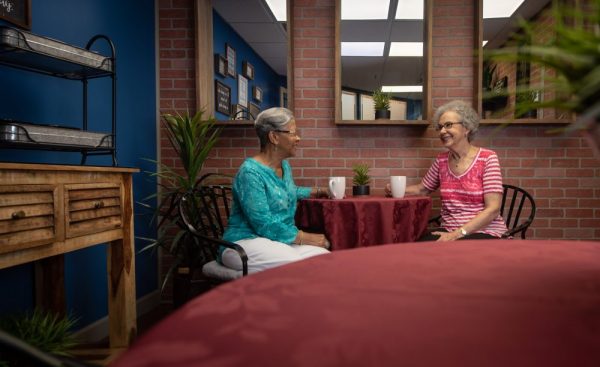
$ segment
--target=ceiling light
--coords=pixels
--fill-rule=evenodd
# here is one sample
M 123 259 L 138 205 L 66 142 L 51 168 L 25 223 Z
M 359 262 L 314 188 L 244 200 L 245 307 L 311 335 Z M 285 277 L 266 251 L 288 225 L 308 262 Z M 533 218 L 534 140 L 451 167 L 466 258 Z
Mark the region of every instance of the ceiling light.
M 286 6 L 286 0 L 265 0 L 271 11 L 275 17 L 277 21 L 282 21 L 280 22 L 286 21 L 287 17 Z
M 492 18 L 510 18 L 515 11 L 517 10 L 524 0 L 504 0 L 500 1 L 496 0 L 483 0 L 483 19 Z
M 396 12 L 395 19 L 423 19 L 424 9 L 424 0 L 398 0 L 398 6 Z
M 342 0 L 341 5 L 342 3 L 341 18 L 344 20 L 354 20 L 377 19 L 388 19 L 389 7 L 390 0 L 372 0 L 368 1 L 360 0 Z
M 384 42 L 341 42 L 341 56 L 383 56 Z
M 382 92 L 393 93 L 405 93 L 418 92 L 422 92 L 424 87 L 417 85 L 413 86 L 382 86 Z
M 392 42 L 390 49 L 389 56 L 403 56 L 408 57 L 412 56 L 423 57 L 423 42 Z

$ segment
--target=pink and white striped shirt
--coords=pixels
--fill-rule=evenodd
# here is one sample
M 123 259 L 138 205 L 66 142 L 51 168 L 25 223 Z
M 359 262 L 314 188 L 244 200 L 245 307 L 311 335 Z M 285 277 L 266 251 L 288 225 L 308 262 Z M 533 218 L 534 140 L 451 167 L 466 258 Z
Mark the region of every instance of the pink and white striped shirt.
M 498 157 L 494 151 L 479 147 L 479 151 L 470 166 L 465 172 L 458 176 L 452 172 L 448 161 L 449 155 L 448 151 L 439 154 L 421 182 L 427 190 L 434 191 L 440 188 L 442 206 L 441 210 L 442 226 L 449 231 L 454 231 L 467 223 L 485 208 L 484 195 L 490 193 L 503 193 L 502 178 Z M 503 219 L 499 214 L 488 226 L 475 232 L 485 233 L 499 238 L 507 229 Z

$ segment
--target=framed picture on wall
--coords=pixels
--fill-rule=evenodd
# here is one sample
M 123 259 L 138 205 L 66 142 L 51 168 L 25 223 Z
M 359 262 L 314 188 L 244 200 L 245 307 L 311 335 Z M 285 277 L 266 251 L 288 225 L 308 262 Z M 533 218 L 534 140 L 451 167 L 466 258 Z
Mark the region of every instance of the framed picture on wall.
M 247 79 L 252 80 L 254 79 L 254 69 L 253 65 L 246 61 L 244 61 L 242 65 L 242 73 Z
M 234 120 L 245 120 L 247 116 L 247 109 L 239 104 L 232 104 L 232 110 L 231 119 Z
M 228 73 L 227 64 L 227 59 L 221 55 L 219 54 L 215 54 L 215 72 L 219 75 L 226 77 Z
M 248 81 L 243 75 L 239 74 L 238 77 L 238 104 L 242 105 L 243 107 L 247 107 L 248 103 Z
M 262 90 L 260 87 L 254 86 L 252 90 L 252 95 L 254 100 L 258 101 L 259 103 L 262 102 L 263 97 Z
M 27 30 L 31 29 L 31 0 L 11 0 L 9 1 L 0 1 L 0 19 L 4 20 Z
M 234 48 L 230 45 L 226 43 L 226 50 L 227 70 L 227 74 L 232 77 L 236 78 L 236 52 Z
M 229 116 L 231 112 L 230 105 L 231 107 L 231 91 L 230 87 L 224 84 L 217 80 L 215 80 L 215 105 L 216 111 L 225 114 Z
M 251 102 L 250 104 L 249 102 L 249 114 L 248 119 L 250 120 L 254 120 L 260 112 L 260 106 L 256 104 Z

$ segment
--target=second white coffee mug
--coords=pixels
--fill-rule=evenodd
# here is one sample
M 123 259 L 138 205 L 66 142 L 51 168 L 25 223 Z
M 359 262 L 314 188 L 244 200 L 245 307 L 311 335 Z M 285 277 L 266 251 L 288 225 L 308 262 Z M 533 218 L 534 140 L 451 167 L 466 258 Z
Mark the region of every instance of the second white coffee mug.
M 329 180 L 329 190 L 333 199 L 343 199 L 345 195 L 346 185 L 346 178 L 344 177 L 339 176 L 337 177 L 330 177 Z
M 390 179 L 390 183 L 392 195 L 392 197 L 396 198 L 400 198 L 404 197 L 406 188 L 406 176 L 391 176 Z

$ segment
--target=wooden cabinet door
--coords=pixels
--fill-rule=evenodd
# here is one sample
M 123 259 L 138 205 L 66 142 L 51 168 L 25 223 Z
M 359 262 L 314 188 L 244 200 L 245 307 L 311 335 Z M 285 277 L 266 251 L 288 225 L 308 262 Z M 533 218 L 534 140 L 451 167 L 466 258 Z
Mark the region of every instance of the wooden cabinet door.
M 59 202 L 58 195 L 58 188 L 54 185 L 20 185 L 16 186 L 0 185 L 0 253 L 4 253 L 47 244 L 55 242 L 60 231 L 57 226 L 59 216 L 57 203 Z
M 66 229 L 65 232 L 66 238 L 72 238 L 89 234 L 102 232 L 122 227 L 123 222 L 122 191 L 121 185 L 117 183 L 98 183 L 96 184 L 73 184 L 64 186 L 65 196 Z

